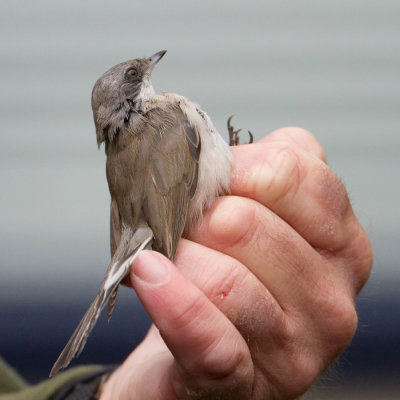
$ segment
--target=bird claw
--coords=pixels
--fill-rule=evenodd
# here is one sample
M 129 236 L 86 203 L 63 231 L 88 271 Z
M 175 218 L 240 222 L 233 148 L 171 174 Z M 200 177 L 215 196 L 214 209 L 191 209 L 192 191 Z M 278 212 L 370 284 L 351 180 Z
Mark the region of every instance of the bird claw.
M 234 115 L 232 115 L 228 118 L 227 125 L 229 137 L 229 145 L 231 146 L 235 146 L 240 144 L 240 140 L 239 133 L 240 133 L 242 129 L 234 130 L 234 128 L 231 124 L 231 121 Z M 254 143 L 253 142 L 253 135 L 248 129 L 248 133 L 250 138 L 248 144 Z

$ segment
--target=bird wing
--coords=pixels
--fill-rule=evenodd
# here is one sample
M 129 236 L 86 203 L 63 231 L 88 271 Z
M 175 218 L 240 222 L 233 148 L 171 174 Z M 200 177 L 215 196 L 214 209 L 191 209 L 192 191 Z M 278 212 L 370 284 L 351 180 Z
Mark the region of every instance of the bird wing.
M 120 242 L 121 237 L 122 233 L 122 225 L 121 218 L 116 201 L 112 198 L 110 206 L 110 244 L 111 256 L 112 258 Z
M 112 261 L 109 266 L 109 270 L 113 264 L 120 261 L 116 255 L 115 259 L 114 256 L 121 242 L 121 238 L 123 234 L 122 222 L 117 203 L 113 198 L 110 206 L 110 246 Z M 115 303 L 118 293 L 119 285 L 116 286 L 109 299 L 108 306 L 108 311 L 107 316 L 108 322 L 110 322 Z M 123 259 L 124 255 L 121 254 Z M 108 269 L 106 275 L 109 272 Z
M 172 260 L 175 254 L 176 248 L 185 226 L 189 204 L 195 193 L 197 185 L 199 170 L 199 161 L 201 146 L 201 141 L 199 133 L 195 127 L 189 123 L 186 117 L 175 109 L 173 113 L 163 116 L 157 120 L 163 121 L 163 125 L 156 128 L 159 139 L 158 143 L 154 146 L 147 178 L 145 182 L 145 200 L 143 209 L 146 220 L 154 233 L 153 249 L 159 251 Z

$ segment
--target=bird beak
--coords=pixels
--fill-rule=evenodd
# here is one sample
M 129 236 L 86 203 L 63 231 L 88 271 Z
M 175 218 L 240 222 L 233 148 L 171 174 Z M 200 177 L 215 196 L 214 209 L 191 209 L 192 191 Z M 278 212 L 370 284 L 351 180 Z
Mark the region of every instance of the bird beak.
M 149 63 L 149 68 L 152 70 L 154 67 L 161 59 L 165 54 L 167 52 L 165 49 L 154 54 L 150 57 L 146 60 L 148 60 L 150 64 Z

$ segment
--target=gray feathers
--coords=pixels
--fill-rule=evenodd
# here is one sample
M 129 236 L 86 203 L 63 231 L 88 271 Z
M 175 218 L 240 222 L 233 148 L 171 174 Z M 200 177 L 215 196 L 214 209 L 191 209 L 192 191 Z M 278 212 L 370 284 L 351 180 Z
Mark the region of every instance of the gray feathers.
M 104 142 L 107 157 L 106 170 L 108 184 L 111 196 L 110 219 L 110 238 L 112 259 L 98 293 L 51 370 L 51 376 L 67 366 L 73 357 L 79 355 L 103 308 L 109 302 L 108 319 L 113 310 L 120 282 L 129 272 L 129 267 L 139 252 L 145 248 L 157 250 L 173 261 L 179 239 L 183 233 L 201 214 L 202 210 L 210 204 L 217 195 L 227 191 L 230 179 L 231 155 L 228 147 L 216 131 L 206 113 L 183 97 L 169 93 L 155 94 L 150 82 L 151 70 L 166 52 L 162 51 L 146 59 L 138 59 L 119 64 L 109 70 L 96 82 L 92 94 L 92 105 L 98 145 Z

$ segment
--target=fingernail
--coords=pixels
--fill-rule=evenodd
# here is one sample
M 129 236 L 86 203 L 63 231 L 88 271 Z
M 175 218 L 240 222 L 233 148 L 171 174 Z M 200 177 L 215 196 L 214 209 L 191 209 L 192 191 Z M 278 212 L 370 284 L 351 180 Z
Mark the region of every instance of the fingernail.
M 155 285 L 159 285 L 165 283 L 169 276 L 169 267 L 166 262 L 162 257 L 163 256 L 158 257 L 158 255 L 151 251 L 143 250 L 138 256 L 135 261 L 133 265 L 133 273 L 135 276 L 149 284 Z

